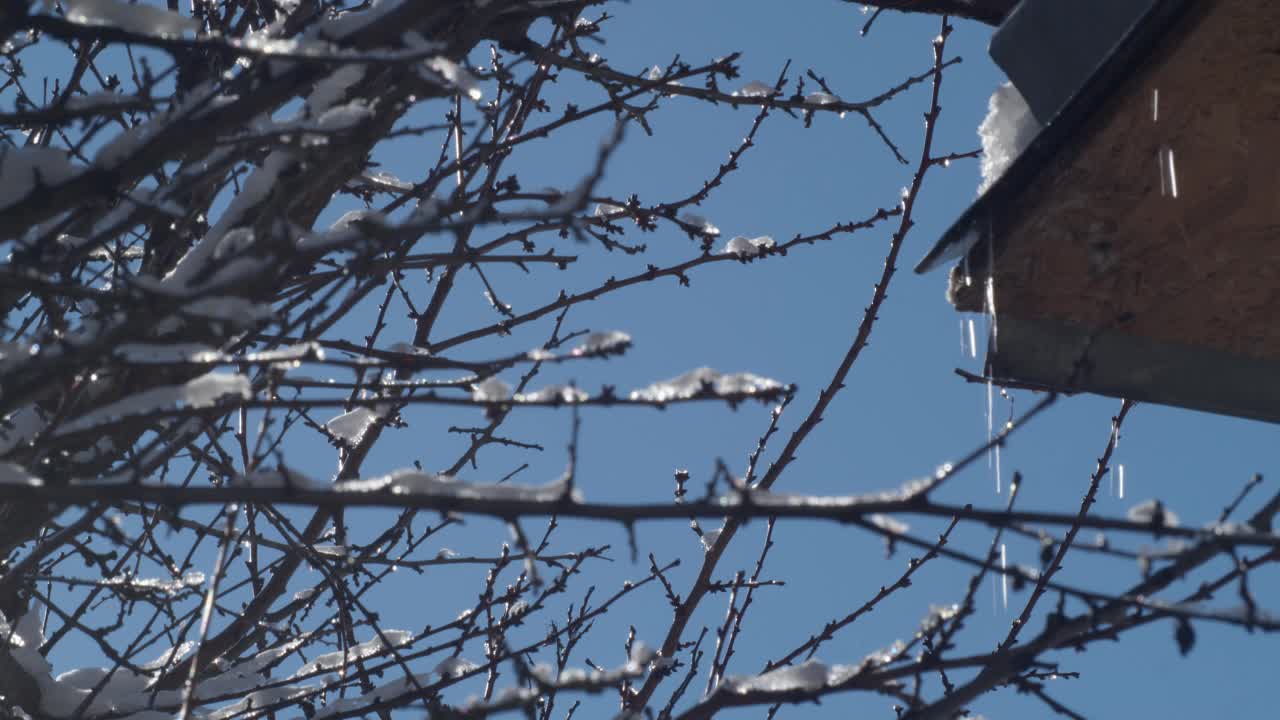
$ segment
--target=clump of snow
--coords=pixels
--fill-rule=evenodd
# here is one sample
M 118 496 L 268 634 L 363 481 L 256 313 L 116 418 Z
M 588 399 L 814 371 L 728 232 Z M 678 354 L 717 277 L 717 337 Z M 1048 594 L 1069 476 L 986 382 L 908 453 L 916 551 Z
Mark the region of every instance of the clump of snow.
M 615 214 L 623 211 L 623 207 L 609 203 L 598 203 L 593 210 L 593 217 L 603 217 Z
M 678 218 L 684 223 L 695 226 L 701 232 L 707 235 L 716 236 L 720 235 L 720 229 L 701 215 L 690 213 L 684 213 Z
M 363 100 L 353 100 L 352 102 L 332 107 L 319 116 L 315 124 L 316 129 L 327 131 L 336 131 L 347 130 L 372 117 L 374 113 L 373 109 Z
M 826 105 L 835 104 L 841 102 L 840 98 L 830 93 L 815 91 L 805 96 L 805 103 L 813 105 Z
M 332 107 L 343 97 L 349 88 L 362 80 L 365 75 L 365 69 L 361 64 L 349 63 L 341 66 L 318 82 L 306 99 L 307 109 L 312 116 L 319 116 Z
M 773 86 L 759 81 L 751 81 L 731 94 L 736 97 L 769 97 L 773 95 L 777 92 Z
M 163 386 L 143 391 L 108 404 L 87 413 L 62 426 L 57 434 L 65 434 L 112 422 L 123 417 L 168 410 L 180 405 L 194 409 L 213 406 L 224 397 L 232 396 L 247 400 L 252 397 L 252 387 L 248 377 L 240 374 L 220 372 L 210 372 L 192 379 L 183 385 Z
M 499 402 L 511 399 L 512 393 L 511 387 L 507 383 L 496 377 L 491 377 L 473 385 L 472 399 L 477 402 Z
M 1007 82 L 997 88 L 990 98 L 988 112 L 978 129 L 983 151 L 981 166 L 982 181 L 979 187 L 979 195 L 991 187 L 1030 143 L 1041 129 L 1041 125 L 1032 114 L 1024 98 L 1011 83 Z
M 591 333 L 587 336 L 583 343 L 574 348 L 570 353 L 574 356 L 611 352 L 620 352 L 632 345 L 632 339 L 630 335 L 621 331 L 600 331 Z
M 37 146 L 30 146 L 21 148 L 6 148 L 0 151 L 0 210 L 27 199 L 41 187 L 59 184 L 79 174 L 83 169 L 72 163 L 66 152 L 53 148 Z
M 418 470 L 402 469 L 385 476 L 366 479 L 339 481 L 334 488 L 340 492 L 389 492 L 395 494 L 415 494 L 466 499 L 533 502 L 552 502 L 562 500 L 569 490 L 568 478 L 564 477 L 540 486 L 528 486 L 512 484 L 490 484 L 461 481 L 447 475 L 440 475 Z M 575 490 L 570 496 L 575 502 L 580 501 L 580 496 Z
M 754 257 L 775 247 L 776 243 L 771 236 L 761 236 L 754 238 L 747 238 L 743 236 L 736 236 L 727 242 L 720 254 L 736 255 L 743 258 Z
M 817 660 L 809 660 L 800 665 L 783 667 L 756 676 L 746 677 L 736 676 L 728 678 L 724 681 L 725 687 L 735 693 L 744 694 L 758 692 L 816 691 L 826 686 L 831 672 L 827 665 Z
M 780 390 L 784 385 L 775 380 L 748 373 L 725 374 L 708 367 L 703 367 L 685 373 L 675 378 L 653 384 L 644 388 L 632 391 L 629 396 L 633 401 L 665 402 L 695 397 L 708 388 L 715 395 L 743 394 L 752 395 Z
M 74 0 L 67 11 L 66 18 L 72 22 L 87 25 L 116 27 L 131 32 L 162 37 L 179 37 L 185 32 L 197 33 L 202 26 L 198 20 L 158 7 L 142 4 L 132 4 L 115 0 Z
M 887 533 L 894 535 L 901 535 L 907 533 L 910 529 L 908 524 L 890 516 L 877 513 L 868 517 L 869 522 Z
M 444 678 L 456 678 L 466 674 L 478 668 L 475 663 L 459 656 L 454 656 L 443 659 L 432 671 Z
M 928 614 L 921 620 L 921 631 L 927 634 L 931 633 L 938 628 L 939 625 L 950 620 L 958 615 L 961 607 L 957 604 L 949 604 L 947 605 L 931 605 Z
M 359 444 L 365 435 L 378 419 L 380 415 L 371 408 L 365 407 L 359 407 L 333 418 L 324 424 L 329 433 L 349 447 L 353 447 Z
M 483 94 L 474 75 L 465 68 L 453 61 L 443 57 L 436 57 L 425 61 L 425 67 L 446 81 L 450 89 L 465 95 L 476 103 L 483 98 Z
M 556 402 L 568 404 L 586 402 L 590 396 L 585 392 L 575 387 L 566 385 L 557 384 L 548 386 L 530 393 L 517 393 L 513 399 L 517 402 L 539 403 L 548 402 Z
M 1136 504 L 1127 511 L 1128 520 L 1139 523 L 1145 523 L 1167 527 L 1177 527 L 1179 523 L 1179 517 L 1171 511 L 1158 499 L 1151 499 Z

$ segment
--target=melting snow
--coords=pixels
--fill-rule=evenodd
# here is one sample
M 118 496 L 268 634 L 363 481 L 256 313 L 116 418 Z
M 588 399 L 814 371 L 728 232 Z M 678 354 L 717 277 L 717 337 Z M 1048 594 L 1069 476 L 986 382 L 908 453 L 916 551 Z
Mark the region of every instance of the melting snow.
M 360 407 L 331 419 L 324 424 L 328 432 L 340 440 L 349 447 L 353 447 L 359 444 L 368 430 L 379 419 L 379 414 L 371 408 L 365 407 Z
M 725 680 L 724 685 L 733 692 L 743 694 L 758 691 L 764 692 L 813 691 L 826 687 L 832 669 L 818 660 L 809 660 L 800 665 L 784 667 L 752 677 L 733 676 Z
M 694 213 L 684 213 L 679 216 L 680 220 L 687 224 L 696 226 L 703 234 L 714 236 L 718 236 L 721 232 L 719 228 L 702 216 Z
M 21 148 L 6 148 L 0 151 L 0 210 L 27 199 L 41 187 L 62 183 L 82 172 L 82 168 L 74 165 L 64 151 L 49 147 L 32 146 Z
M 778 381 L 749 373 L 724 374 L 711 368 L 703 367 L 685 373 L 675 378 L 650 385 L 644 388 L 632 391 L 629 396 L 632 401 L 667 402 L 674 400 L 687 399 L 697 396 L 707 388 L 716 395 L 741 394 L 751 395 L 779 390 L 783 387 Z
M 453 656 L 443 660 L 434 668 L 433 672 L 447 678 L 454 678 L 459 677 L 478 668 L 476 664 L 466 659 L 459 656 Z
M 727 242 L 720 252 L 724 254 L 731 254 L 746 258 L 753 257 L 775 247 L 775 240 L 770 236 L 762 236 L 754 238 L 747 238 L 743 236 L 736 236 Z
M 477 402 L 499 402 L 511 399 L 512 393 L 511 388 L 507 383 L 496 377 L 491 377 L 473 385 L 472 399 Z
M 1160 524 L 1166 527 L 1177 527 L 1179 523 L 1179 517 L 1163 505 L 1161 501 L 1153 499 L 1141 502 L 1130 508 L 1127 512 L 1127 518 L 1133 522 L 1142 523 Z
M 117 0 L 74 0 L 67 12 L 67 19 L 75 23 L 100 26 L 112 26 L 135 33 L 165 37 L 181 36 L 185 32 L 197 33 L 202 26 L 198 20 L 154 6 L 121 2 Z
M 253 396 L 249 378 L 240 374 L 211 372 L 197 377 L 183 385 L 156 387 L 124 398 L 91 411 L 62 426 L 58 431 L 60 435 L 108 423 L 123 417 L 171 409 L 179 404 L 191 408 L 200 408 L 212 406 L 223 397 L 234 396 L 247 400 Z
M 548 386 L 534 392 L 516 394 L 513 399 L 517 402 L 529 402 L 536 403 L 547 402 L 578 403 L 587 401 L 590 397 L 587 393 L 575 387 L 557 384 Z
M 773 86 L 759 81 L 751 81 L 731 94 L 736 97 L 768 97 L 773 95 L 777 92 Z
M 979 194 L 983 193 L 999 178 L 1030 143 L 1042 127 L 1032 114 L 1024 98 L 1011 83 L 1006 82 L 997 88 L 990 99 L 988 113 L 978 129 L 983 149 L 981 168 L 982 181 L 979 187 Z
M 577 356 L 623 350 L 632 344 L 632 339 L 630 335 L 621 331 L 603 331 L 590 333 L 583 342 L 571 351 L 572 355 Z

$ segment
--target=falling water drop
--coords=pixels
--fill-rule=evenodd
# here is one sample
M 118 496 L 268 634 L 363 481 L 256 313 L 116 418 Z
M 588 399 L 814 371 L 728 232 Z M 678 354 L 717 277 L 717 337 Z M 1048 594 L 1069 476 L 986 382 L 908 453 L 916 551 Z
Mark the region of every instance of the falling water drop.
M 968 340 L 970 356 L 972 358 L 976 358 L 976 333 L 974 320 L 970 317 L 968 320 Z
M 1004 609 L 1008 610 L 1008 588 L 1007 561 L 1006 545 L 1001 543 L 1000 551 L 1001 575 L 1001 590 L 1003 605 Z
M 1125 484 L 1124 465 L 1119 463 L 1118 468 L 1118 495 L 1120 499 L 1123 499 L 1125 494 Z

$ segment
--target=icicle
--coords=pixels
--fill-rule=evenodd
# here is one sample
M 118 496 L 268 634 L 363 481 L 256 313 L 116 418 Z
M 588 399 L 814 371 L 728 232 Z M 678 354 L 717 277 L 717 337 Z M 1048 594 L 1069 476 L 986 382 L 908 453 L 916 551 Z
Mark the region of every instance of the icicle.
M 1007 560 L 1006 545 L 1001 543 L 1000 551 L 1001 575 L 1001 590 L 1003 607 L 1006 611 L 1008 608 L 1008 576 L 1006 572 L 1007 568 Z

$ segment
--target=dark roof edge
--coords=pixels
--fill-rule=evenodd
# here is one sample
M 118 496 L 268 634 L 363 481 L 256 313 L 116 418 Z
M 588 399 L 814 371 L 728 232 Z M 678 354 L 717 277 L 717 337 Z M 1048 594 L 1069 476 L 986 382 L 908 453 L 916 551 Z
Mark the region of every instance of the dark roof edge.
M 1206 9 L 1211 5 L 1190 0 L 1164 0 L 1154 4 L 1117 44 L 1098 68 L 1052 120 L 1006 170 L 945 232 L 914 269 L 917 274 L 929 272 L 945 262 L 970 254 L 982 257 L 976 250 L 987 241 L 985 211 L 990 205 L 1007 203 L 1028 187 L 1039 171 L 1063 149 L 1076 133 L 1103 105 L 1112 92 L 1131 76 L 1134 63 L 1145 59 L 1165 35 L 1191 7 Z

